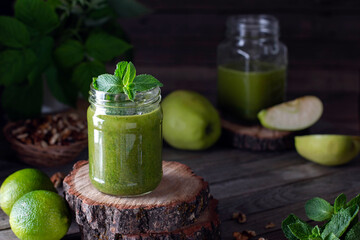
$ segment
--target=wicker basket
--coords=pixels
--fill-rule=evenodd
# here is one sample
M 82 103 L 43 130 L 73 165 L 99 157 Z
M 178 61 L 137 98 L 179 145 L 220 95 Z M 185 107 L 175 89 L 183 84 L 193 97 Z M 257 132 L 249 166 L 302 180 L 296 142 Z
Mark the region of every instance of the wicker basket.
M 16 153 L 19 159 L 24 162 L 31 165 L 36 166 L 54 167 L 56 166 L 63 165 L 74 160 L 87 146 L 88 142 L 87 139 L 76 142 L 69 145 L 63 146 L 59 146 L 55 145 L 44 148 L 41 145 L 25 144 L 17 140 L 11 133 L 14 128 L 18 126 L 16 123 L 10 122 L 3 129 L 5 137 L 10 144 L 12 148 Z

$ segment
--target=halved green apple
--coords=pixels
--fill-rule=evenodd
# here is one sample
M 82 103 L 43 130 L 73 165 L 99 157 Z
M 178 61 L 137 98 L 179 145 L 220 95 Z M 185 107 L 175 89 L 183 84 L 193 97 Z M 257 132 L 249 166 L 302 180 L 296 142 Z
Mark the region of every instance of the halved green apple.
M 298 98 L 294 100 L 279 104 L 259 112 L 258 115 L 260 122 L 264 127 L 275 130 L 292 131 L 297 131 L 305 129 L 311 126 L 318 121 L 322 114 L 323 110 L 323 105 L 320 99 L 314 96 L 303 96 L 305 97 Z
M 349 162 L 359 154 L 360 150 L 360 137 L 356 136 L 342 135 L 320 134 L 316 135 L 295 136 L 295 146 L 298 153 L 303 157 L 309 160 L 317 163 L 323 165 L 330 166 L 341 165 Z

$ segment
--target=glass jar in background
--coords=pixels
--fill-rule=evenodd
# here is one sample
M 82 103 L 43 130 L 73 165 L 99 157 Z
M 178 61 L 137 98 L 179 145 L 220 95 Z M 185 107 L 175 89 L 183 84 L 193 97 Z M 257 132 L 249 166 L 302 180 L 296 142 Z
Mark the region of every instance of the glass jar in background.
M 150 192 L 156 188 L 160 182 L 162 177 L 162 113 L 160 105 L 161 97 L 160 88 L 157 87 L 147 91 L 137 93 L 133 102 L 129 100 L 124 93 L 115 94 L 98 91 L 91 86 L 89 99 L 90 105 L 87 112 L 88 130 L 89 154 L 89 176 L 92 184 L 100 191 L 107 194 L 122 196 L 131 196 L 142 195 Z
M 240 15 L 228 17 L 227 24 L 226 38 L 218 47 L 217 55 L 218 73 L 218 104 L 222 114 L 242 122 L 257 123 L 257 113 L 261 110 L 284 101 L 286 84 L 287 54 L 287 49 L 285 45 L 279 41 L 279 24 L 275 17 L 268 15 Z

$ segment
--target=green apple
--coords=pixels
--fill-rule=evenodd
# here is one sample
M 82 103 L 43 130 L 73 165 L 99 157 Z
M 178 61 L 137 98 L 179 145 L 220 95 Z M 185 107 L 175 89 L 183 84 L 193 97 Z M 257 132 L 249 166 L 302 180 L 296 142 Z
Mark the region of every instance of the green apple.
M 210 102 L 203 96 L 196 92 L 184 90 L 177 90 L 168 95 L 162 102 L 163 116 L 163 135 L 166 142 L 175 148 L 189 150 L 200 150 L 205 149 L 213 145 L 218 139 L 221 133 L 221 126 L 219 114 Z
M 341 135 L 320 134 L 318 135 L 311 135 L 299 136 L 295 137 L 295 146 L 298 153 L 305 158 L 309 160 L 317 163 L 322 165 L 331 166 L 339 165 L 347 163 L 357 156 L 360 150 L 360 137 L 355 136 Z
M 305 96 L 288 102 L 282 103 L 261 111 L 258 113 L 258 117 L 262 125 L 267 128 L 275 130 L 292 131 L 297 131 L 305 129 L 311 126 L 318 121 L 322 114 L 323 110 L 323 105 L 320 99 L 314 96 Z

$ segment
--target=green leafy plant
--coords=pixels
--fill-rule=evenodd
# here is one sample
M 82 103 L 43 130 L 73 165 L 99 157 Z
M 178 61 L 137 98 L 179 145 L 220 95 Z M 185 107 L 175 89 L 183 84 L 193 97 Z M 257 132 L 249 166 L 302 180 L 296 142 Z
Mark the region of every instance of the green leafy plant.
M 97 77 L 93 77 L 93 85 L 96 90 L 112 93 L 125 93 L 130 100 L 134 100 L 135 93 L 138 92 L 149 90 L 158 86 L 161 87 L 163 86 L 156 78 L 151 75 L 146 74 L 136 75 L 136 69 L 132 62 L 122 61 L 117 64 L 114 75 L 108 74 L 103 74 Z
M 80 93 L 87 99 L 90 84 L 93 77 L 105 72 L 105 63 L 117 57 L 130 58 L 132 45 L 129 44 L 125 35 L 117 21 L 118 17 L 135 16 L 150 12 L 147 8 L 134 0 L 16 0 L 14 7 L 15 17 L 0 16 L 0 84 L 3 88 L 1 103 L 3 108 L 11 119 L 34 117 L 40 114 L 43 100 L 43 90 L 45 82 L 54 97 L 59 101 L 70 106 L 74 106 Z
M 335 200 L 333 205 L 321 198 L 316 197 L 308 201 L 305 205 L 306 216 L 313 221 L 325 222 L 320 228 L 317 224 L 314 228 L 291 213 L 282 223 L 282 227 L 285 237 L 290 240 L 353 240 L 360 239 L 360 223 L 358 222 L 358 218 L 360 199 L 360 194 L 348 202 L 344 194 L 340 194 Z

